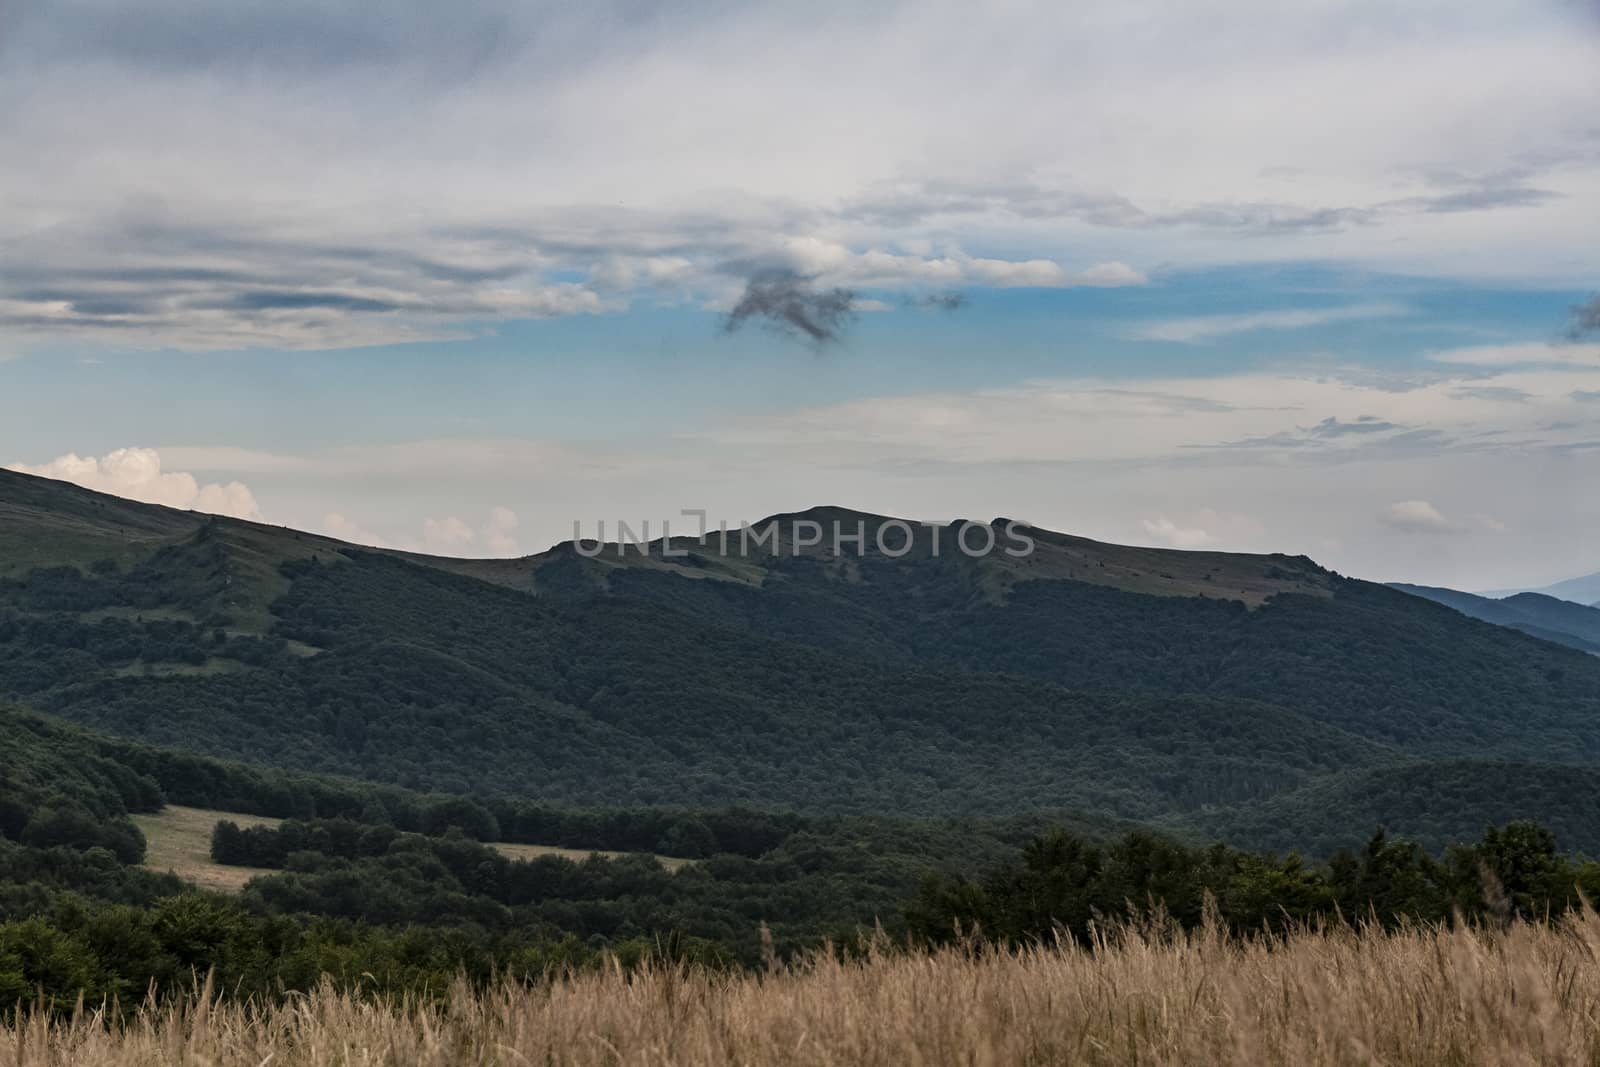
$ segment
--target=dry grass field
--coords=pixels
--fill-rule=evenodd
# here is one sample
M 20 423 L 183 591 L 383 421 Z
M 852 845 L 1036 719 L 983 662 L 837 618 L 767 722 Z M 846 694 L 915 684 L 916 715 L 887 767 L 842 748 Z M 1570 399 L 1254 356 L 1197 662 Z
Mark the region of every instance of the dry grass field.
M 380 1003 L 325 990 L 275 1006 L 208 1003 L 204 996 L 144 1011 L 126 1026 L 107 1026 L 91 1005 L 73 1021 L 26 1017 L 0 1035 L 0 1067 L 150 1067 L 179 1063 L 225 1067 L 561 1065 L 964 1064 L 1590 1065 L 1600 1064 L 1600 919 L 1590 914 L 1557 926 L 1516 925 L 1502 932 L 1414 930 L 1391 933 L 1300 933 L 1276 942 L 1238 942 L 1212 930 L 1168 937 L 1127 932 L 1100 944 L 1009 953 L 948 951 L 932 956 L 887 952 L 843 964 L 827 957 L 763 974 L 730 974 L 662 967 L 628 973 L 612 968 L 478 994 L 459 987 L 437 1002 Z
M 610 858 L 619 858 L 629 854 L 621 852 L 594 850 L 573 849 L 549 846 L 508 843 L 491 843 L 489 847 L 513 860 L 528 860 L 551 855 L 563 857 L 578 863 L 596 854 Z M 668 871 L 677 871 L 694 860 L 654 855 L 655 859 Z
M 146 837 L 147 849 L 144 866 L 157 871 L 174 873 L 185 880 L 202 888 L 225 892 L 237 892 L 253 877 L 274 872 L 254 868 L 220 865 L 212 862 L 210 854 L 211 835 L 217 822 L 226 818 L 243 827 L 261 825 L 276 826 L 283 820 L 168 804 L 160 813 L 133 815 L 133 820 Z M 547 846 L 495 843 L 491 847 L 512 859 L 525 860 L 547 855 L 556 855 L 580 862 L 595 852 Z M 669 871 L 675 871 L 691 861 L 657 855 L 656 859 Z M 625 853 L 599 852 L 603 856 L 618 857 Z
M 168 804 L 160 813 L 133 815 L 133 820 L 145 836 L 147 844 L 145 866 L 156 871 L 173 873 L 202 888 L 226 892 L 238 892 L 252 877 L 269 872 L 254 868 L 226 866 L 211 862 L 210 850 L 212 833 L 219 819 L 229 819 L 243 827 L 262 825 L 277 826 L 282 820 L 186 807 Z

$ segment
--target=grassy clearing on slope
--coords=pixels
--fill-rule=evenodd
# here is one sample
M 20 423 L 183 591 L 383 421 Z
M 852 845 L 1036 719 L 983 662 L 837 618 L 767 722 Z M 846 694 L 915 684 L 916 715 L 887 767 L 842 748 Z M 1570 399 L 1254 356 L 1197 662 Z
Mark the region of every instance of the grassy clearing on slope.
M 212 833 L 218 821 L 228 819 L 242 826 L 277 826 L 282 820 L 170 805 L 159 813 L 134 815 L 133 820 L 145 836 L 147 844 L 145 866 L 159 872 L 170 872 L 203 888 L 226 892 L 237 892 L 254 876 L 273 873 L 255 868 L 227 866 L 214 863 L 210 855 Z
M 0 1066 L 195 1063 L 240 1067 L 382 1062 L 427 1067 L 528 1064 L 595 1065 L 634 1064 L 1264 1064 L 1592 1064 L 1600 1062 L 1600 920 L 1591 912 L 1559 926 L 1515 924 L 1503 930 L 1300 931 L 1280 940 L 1234 940 L 1212 928 L 1182 935 L 1152 926 L 1114 931 L 1095 946 L 1038 947 L 1015 953 L 950 949 L 931 956 L 879 951 L 844 963 L 830 955 L 766 974 L 735 974 L 647 963 L 639 972 L 600 967 L 530 987 L 510 984 L 480 994 L 460 984 L 442 1000 L 392 1002 L 342 994 L 329 987 L 281 1005 L 173 1003 L 147 1008 L 128 1025 L 106 1024 L 93 1009 L 70 1021 L 35 1015 L 0 1031 Z
M 580 862 L 595 854 L 610 858 L 619 858 L 629 854 L 621 852 L 575 849 L 547 846 L 507 843 L 493 843 L 489 846 L 512 860 L 527 860 L 553 855 Z M 694 860 L 654 855 L 655 859 L 667 870 L 675 872 Z
M 161 662 L 150 662 L 140 659 L 110 671 L 112 677 L 202 677 L 239 672 L 248 668 L 238 662 L 217 657 L 208 657 L 204 664 Z
M 132 819 L 145 836 L 147 843 L 145 867 L 160 872 L 170 872 L 202 888 L 224 892 L 238 892 L 252 878 L 277 872 L 257 868 L 223 865 L 212 862 L 210 850 L 212 834 L 218 821 L 229 820 L 245 828 L 256 826 L 277 826 L 284 820 L 168 804 L 160 813 L 133 815 Z M 492 843 L 489 847 L 514 860 L 528 860 L 554 854 L 580 863 L 596 851 L 510 843 Z M 693 861 L 656 855 L 657 860 L 669 871 L 675 871 Z M 616 858 L 626 853 L 603 851 L 599 855 Z

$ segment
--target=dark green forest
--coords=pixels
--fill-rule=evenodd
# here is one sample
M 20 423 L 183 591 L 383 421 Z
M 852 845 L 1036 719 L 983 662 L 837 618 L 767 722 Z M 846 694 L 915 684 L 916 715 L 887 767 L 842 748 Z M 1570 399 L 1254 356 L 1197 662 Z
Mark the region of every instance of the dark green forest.
M 43 995 L 65 1011 L 80 991 L 134 1005 L 150 990 L 180 992 L 208 972 L 229 995 L 271 996 L 311 987 L 323 977 L 366 992 L 441 991 L 460 973 L 483 984 L 509 972 L 525 979 L 614 957 L 627 965 L 652 955 L 735 968 L 879 935 L 909 947 L 977 936 L 1013 943 L 1071 934 L 1157 909 L 1186 926 L 1214 918 L 1245 934 L 1311 921 L 1497 921 L 1569 908 L 1600 891 L 1600 864 L 1572 858 L 1555 834 L 1529 823 L 1512 823 L 1438 852 L 1379 833 L 1361 847 L 1316 858 L 1185 842 L 1162 833 L 1043 814 L 995 820 L 769 814 L 751 810 L 567 809 L 508 798 L 475 799 L 252 767 L 111 738 L 14 709 L 0 712 L 7 745 L 0 766 L 0 810 L 38 814 L 53 836 L 41 836 L 33 816 L 0 827 L 0 990 L 12 1004 Z M 278 826 L 243 828 L 224 817 L 214 828 L 210 849 L 216 862 L 262 870 L 236 897 L 199 893 L 173 877 L 135 866 L 143 842 L 125 816 L 176 800 L 225 804 L 241 813 L 289 815 Z M 514 839 L 639 853 L 617 857 L 509 859 L 482 842 Z M 643 851 L 652 848 L 695 859 L 674 872 Z
M 481 985 L 508 975 L 527 981 L 613 959 L 628 967 L 647 957 L 743 968 L 829 946 L 847 952 L 868 937 L 908 948 L 989 939 L 1007 944 L 1092 935 L 1123 920 L 1159 916 L 1187 927 L 1213 920 L 1247 936 L 1305 923 L 1499 922 L 1561 913 L 1600 891 L 1600 864 L 1569 860 L 1547 829 L 1515 822 L 1435 857 L 1413 843 L 1374 836 L 1362 850 L 1339 852 L 1325 862 L 1211 846 L 1189 846 L 1143 830 L 1106 838 L 1058 829 L 1008 845 L 976 828 L 912 827 L 862 822 L 794 834 L 760 858 L 721 853 L 670 873 L 649 857 L 510 860 L 454 829 L 436 837 L 354 820 L 310 820 L 254 831 L 219 822 L 212 845 L 218 859 L 269 867 L 235 898 L 195 892 L 173 878 L 126 866 L 105 848 L 31 847 L 0 839 L 0 1003 L 38 1001 L 69 1011 L 79 995 L 132 1008 L 148 994 L 182 993 L 208 974 L 223 995 L 274 998 L 330 979 L 343 988 L 372 993 L 440 994 L 460 975 Z M 952 864 L 951 850 L 969 845 L 978 852 Z
M 540 595 L 376 552 L 326 551 L 273 564 L 270 626 L 249 628 L 230 615 L 228 597 L 247 572 L 217 523 L 136 562 L 38 567 L 0 582 L 0 692 L 105 733 L 274 768 L 357 777 L 417 791 L 520 799 L 562 807 L 741 808 L 814 814 L 1000 817 L 1049 809 L 1137 821 L 1250 846 L 1328 849 L 1358 845 L 1373 825 L 1397 826 L 1433 848 L 1476 834 L 1486 823 L 1527 817 L 1555 827 L 1578 846 L 1600 848 L 1600 809 L 1570 783 L 1600 752 L 1600 659 L 1487 624 L 1391 589 L 1323 574 L 1327 594 L 1282 592 L 1256 608 L 1226 597 L 1160 596 L 1059 578 L 1014 582 L 999 601 L 978 587 L 968 559 L 854 561 L 849 581 L 808 558 L 771 557 L 762 586 L 698 579 L 651 568 L 614 567 L 602 587 L 571 574 Z M 1501 789 L 1458 789 L 1463 759 L 1487 762 Z M 1345 822 L 1326 800 L 1343 790 L 1364 804 L 1360 823 Z M 542 567 L 569 572 L 578 562 L 565 556 Z

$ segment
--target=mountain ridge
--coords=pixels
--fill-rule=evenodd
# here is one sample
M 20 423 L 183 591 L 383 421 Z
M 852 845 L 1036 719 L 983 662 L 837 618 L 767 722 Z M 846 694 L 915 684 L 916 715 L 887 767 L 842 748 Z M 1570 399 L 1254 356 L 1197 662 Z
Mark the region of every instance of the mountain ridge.
M 730 526 L 726 550 L 717 550 L 718 531 L 635 543 L 605 542 L 592 558 L 580 550 L 580 542 L 567 539 L 541 552 L 506 558 L 446 557 L 343 541 L 333 537 L 255 521 L 182 510 L 110 496 L 66 482 L 0 469 L 0 578 L 23 563 L 67 565 L 85 559 L 134 558 L 140 552 L 170 546 L 208 526 L 227 535 L 241 549 L 275 565 L 290 557 L 357 549 L 406 559 L 421 565 L 537 593 L 537 572 L 548 564 L 573 559 L 593 560 L 597 568 L 622 565 L 658 569 L 685 576 L 753 582 L 760 562 L 781 555 L 815 558 L 833 556 L 843 565 L 853 554 L 833 554 L 827 526 L 820 544 L 798 547 L 783 533 L 797 522 L 861 522 L 865 527 L 864 558 L 882 558 L 875 534 L 879 527 L 898 523 L 914 531 L 911 558 L 927 558 L 938 540 L 943 558 L 970 558 L 954 542 L 965 527 L 998 529 L 1013 525 L 1036 543 L 1025 556 L 1008 556 L 998 535 L 979 565 L 998 589 L 1020 580 L 1064 578 L 1159 595 L 1210 595 L 1258 604 L 1278 592 L 1318 590 L 1329 573 L 1307 557 L 1276 553 L 1232 553 L 1116 545 L 1001 518 L 985 524 L 957 518 L 938 523 L 946 529 L 935 537 L 930 523 L 827 505 L 780 513 L 744 525 L 758 533 L 777 525 L 779 541 L 772 549 Z M 52 539 L 49 549 L 5 532 L 40 525 L 40 502 L 59 498 L 67 505 L 48 508 L 60 520 L 46 524 Z M 685 559 L 695 563 L 679 563 L 662 552 L 668 547 Z M 79 517 L 86 518 L 76 536 L 70 536 Z M 1278 577 L 1265 573 L 1274 566 L 1285 572 Z M 721 565 L 708 573 L 707 561 Z

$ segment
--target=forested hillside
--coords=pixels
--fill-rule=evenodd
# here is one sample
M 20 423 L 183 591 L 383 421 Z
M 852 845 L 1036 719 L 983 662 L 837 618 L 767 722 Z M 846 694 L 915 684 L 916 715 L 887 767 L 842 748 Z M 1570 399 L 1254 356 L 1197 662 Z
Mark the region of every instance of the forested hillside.
M 1069 810 L 1276 847 L 1357 845 L 1375 825 L 1352 825 L 1327 799 L 1354 789 L 1364 823 L 1409 819 L 1408 831 L 1435 843 L 1474 838 L 1487 822 L 1526 816 L 1559 826 L 1574 846 L 1600 850 L 1600 817 L 1566 793 L 1566 783 L 1600 758 L 1600 660 L 1296 558 L 1130 549 L 1034 530 L 1037 552 L 1025 558 L 918 549 L 896 559 L 872 547 L 876 518 L 819 510 L 808 517 L 862 523 L 868 551 L 842 557 L 778 540 L 750 556 L 678 538 L 674 558 L 613 546 L 592 559 L 568 545 L 522 561 L 445 561 L 364 550 L 285 530 L 134 505 L 44 480 L 0 473 L 8 559 L 0 578 L 0 694 L 105 732 L 279 769 L 338 773 L 413 789 L 577 806 L 633 806 L 962 817 Z M 1521 768 L 1491 806 L 1456 787 L 1465 758 Z M 1430 799 L 1426 822 L 1414 818 L 1414 797 Z

